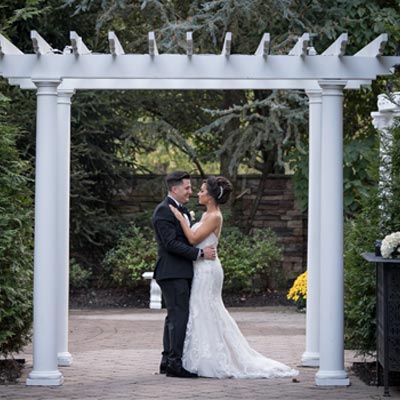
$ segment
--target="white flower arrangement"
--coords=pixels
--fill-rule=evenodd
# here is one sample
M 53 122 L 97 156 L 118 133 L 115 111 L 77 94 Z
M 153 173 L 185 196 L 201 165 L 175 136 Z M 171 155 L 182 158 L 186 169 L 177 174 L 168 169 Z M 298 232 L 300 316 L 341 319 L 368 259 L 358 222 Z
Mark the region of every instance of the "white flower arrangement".
M 383 258 L 392 258 L 397 256 L 400 255 L 400 232 L 396 232 L 386 236 L 383 240 L 381 246 L 381 253 Z
M 194 222 L 196 218 L 195 212 L 192 210 L 190 210 L 189 213 L 191 222 Z

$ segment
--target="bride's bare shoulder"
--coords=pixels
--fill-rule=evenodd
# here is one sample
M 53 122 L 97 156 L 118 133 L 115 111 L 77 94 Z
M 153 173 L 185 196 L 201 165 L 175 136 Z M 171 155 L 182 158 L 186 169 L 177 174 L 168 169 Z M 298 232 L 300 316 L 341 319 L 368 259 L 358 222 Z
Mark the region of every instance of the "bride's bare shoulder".
M 215 220 L 222 220 L 222 213 L 219 211 L 215 211 L 211 212 L 207 212 L 203 214 L 202 220 L 208 220 L 206 219 Z
M 213 232 L 218 238 L 220 232 L 223 221 L 221 212 L 217 211 L 213 211 L 215 212 L 209 212 L 204 214 L 202 220 L 202 222 L 204 226 L 209 232 Z

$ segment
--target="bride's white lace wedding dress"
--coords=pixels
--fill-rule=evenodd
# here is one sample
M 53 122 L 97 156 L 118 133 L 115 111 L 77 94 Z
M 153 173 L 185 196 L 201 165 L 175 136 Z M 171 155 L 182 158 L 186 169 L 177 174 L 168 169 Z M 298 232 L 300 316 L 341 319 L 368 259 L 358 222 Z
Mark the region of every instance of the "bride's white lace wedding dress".
M 258 378 L 286 377 L 298 375 L 298 371 L 278 362 L 263 356 L 251 348 L 235 322 L 226 309 L 221 298 L 221 294 L 223 283 L 223 270 L 218 257 L 215 261 L 201 260 L 194 262 L 194 275 L 191 292 L 190 303 L 190 311 L 182 359 L 184 368 L 192 372 L 196 372 L 200 376 L 218 378 Z M 206 239 L 197 245 L 198 249 L 218 245 L 218 238 L 212 232 Z M 191 229 L 195 230 L 202 224 L 197 222 Z

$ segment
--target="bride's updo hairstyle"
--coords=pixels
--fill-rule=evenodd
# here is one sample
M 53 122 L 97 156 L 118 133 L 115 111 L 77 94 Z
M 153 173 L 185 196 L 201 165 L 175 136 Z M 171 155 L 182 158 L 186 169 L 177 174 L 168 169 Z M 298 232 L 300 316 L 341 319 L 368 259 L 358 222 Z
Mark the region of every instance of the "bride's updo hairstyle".
M 228 200 L 232 191 L 232 185 L 229 180 L 222 176 L 209 176 L 205 182 L 207 187 L 208 194 L 214 198 L 217 204 L 225 204 Z

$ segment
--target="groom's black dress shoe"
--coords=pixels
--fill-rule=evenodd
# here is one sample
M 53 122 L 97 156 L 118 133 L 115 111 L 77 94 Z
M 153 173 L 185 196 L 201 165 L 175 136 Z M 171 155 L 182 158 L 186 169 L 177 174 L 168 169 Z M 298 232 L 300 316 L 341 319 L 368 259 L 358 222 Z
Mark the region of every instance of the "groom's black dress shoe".
M 166 369 L 166 376 L 169 377 L 189 378 L 197 378 L 198 376 L 197 374 L 193 373 L 192 373 L 188 371 L 182 367 L 176 368 L 171 367 L 173 366 L 168 365 Z
M 163 354 L 160 362 L 159 371 L 160 374 L 166 374 L 167 367 L 168 363 L 168 358 L 167 356 Z
M 160 374 L 166 374 L 167 370 L 167 362 L 163 362 L 163 360 L 160 364 L 159 371 Z

